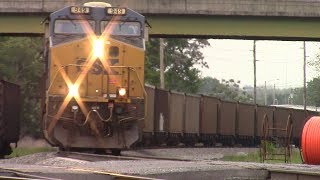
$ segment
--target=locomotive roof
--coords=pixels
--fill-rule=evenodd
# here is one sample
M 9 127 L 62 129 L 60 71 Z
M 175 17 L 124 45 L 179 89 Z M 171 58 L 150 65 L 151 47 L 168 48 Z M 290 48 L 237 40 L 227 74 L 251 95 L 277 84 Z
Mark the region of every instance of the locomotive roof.
M 101 20 L 110 20 L 115 17 L 114 15 L 110 15 L 106 14 L 106 7 L 90 7 L 90 14 L 75 14 L 71 13 L 70 9 L 75 6 L 68 6 L 66 7 L 61 9 L 50 14 L 50 19 L 60 19 L 58 18 L 65 19 L 91 19 L 100 21 Z M 145 19 L 145 17 L 137 12 L 129 8 L 126 8 L 126 14 L 122 15 L 116 16 L 116 20 L 123 21 L 138 21 L 144 23 Z M 79 7 L 89 7 L 87 6 L 76 6 Z M 124 8 L 126 7 L 115 7 L 118 8 Z

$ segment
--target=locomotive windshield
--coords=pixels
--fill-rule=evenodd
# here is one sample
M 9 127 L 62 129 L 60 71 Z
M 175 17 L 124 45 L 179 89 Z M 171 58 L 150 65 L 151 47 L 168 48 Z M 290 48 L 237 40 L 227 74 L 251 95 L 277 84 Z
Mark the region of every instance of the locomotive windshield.
M 105 30 L 106 32 L 106 33 L 117 36 L 140 36 L 141 34 L 141 26 L 139 22 L 126 22 L 118 21 L 114 22 L 106 21 L 102 21 L 101 24 L 101 32 L 102 34 Z
M 86 34 L 87 32 L 85 28 L 91 28 L 93 31 L 95 28 L 95 21 L 89 20 L 57 20 L 55 21 L 54 32 L 57 34 Z

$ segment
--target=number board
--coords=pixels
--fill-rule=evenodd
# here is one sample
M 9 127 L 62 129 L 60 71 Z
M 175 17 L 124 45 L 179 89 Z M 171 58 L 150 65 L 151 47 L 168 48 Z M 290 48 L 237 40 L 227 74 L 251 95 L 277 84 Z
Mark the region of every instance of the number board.
M 90 8 L 88 7 L 74 6 L 75 7 L 71 7 L 71 13 L 76 14 L 90 14 Z
M 110 15 L 126 15 L 127 11 L 126 12 L 126 8 L 122 8 L 112 7 L 110 8 L 106 8 L 107 14 Z

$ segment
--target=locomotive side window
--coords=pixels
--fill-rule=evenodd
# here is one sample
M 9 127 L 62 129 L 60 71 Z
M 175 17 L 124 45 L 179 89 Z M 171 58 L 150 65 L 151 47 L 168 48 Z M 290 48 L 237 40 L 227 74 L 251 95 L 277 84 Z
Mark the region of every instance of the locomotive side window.
M 95 22 L 96 21 L 78 20 L 56 20 L 54 26 L 54 32 L 57 34 L 86 34 L 87 32 L 86 28 L 91 28 L 94 32 Z
M 140 36 L 141 34 L 141 26 L 139 22 L 125 22 L 117 21 L 119 22 L 102 21 L 101 24 L 101 32 L 103 33 L 104 31 L 109 34 L 117 36 Z

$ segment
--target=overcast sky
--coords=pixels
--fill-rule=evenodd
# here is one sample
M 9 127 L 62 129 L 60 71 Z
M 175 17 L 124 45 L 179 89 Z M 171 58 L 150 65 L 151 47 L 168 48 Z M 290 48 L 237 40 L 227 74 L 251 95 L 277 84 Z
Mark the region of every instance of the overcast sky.
M 286 88 L 303 87 L 303 41 L 260 41 L 256 41 L 257 71 L 257 86 L 262 86 L 266 80 L 268 86 L 273 86 L 274 83 L 279 88 Z M 205 56 L 205 60 L 209 65 L 209 69 L 201 69 L 202 73 L 202 76 L 210 76 L 219 79 L 232 79 L 241 81 L 241 86 L 249 85 L 253 86 L 253 40 L 221 40 L 211 39 L 209 41 L 212 47 L 208 47 L 202 50 Z M 306 42 L 307 57 L 307 61 L 314 59 L 320 51 L 320 42 Z M 312 67 L 307 67 L 307 81 L 317 76 L 317 74 Z

